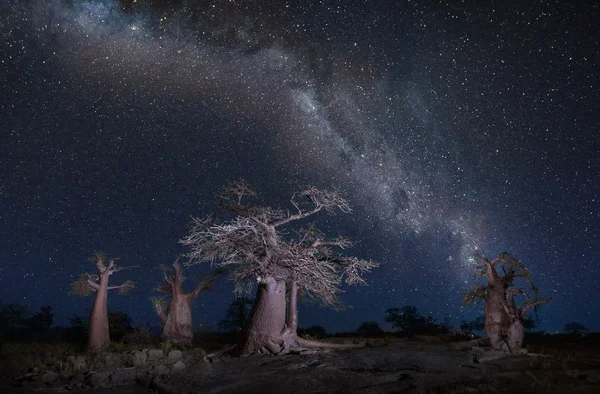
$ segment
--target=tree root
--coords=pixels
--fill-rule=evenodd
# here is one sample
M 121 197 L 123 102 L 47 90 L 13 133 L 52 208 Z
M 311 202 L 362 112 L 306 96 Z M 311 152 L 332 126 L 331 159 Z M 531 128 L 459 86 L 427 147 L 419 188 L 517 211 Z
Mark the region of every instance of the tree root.
M 299 345 L 308 348 L 318 348 L 339 349 L 343 349 L 360 348 L 365 346 L 358 344 L 335 344 L 309 340 L 299 337 L 296 338 Z

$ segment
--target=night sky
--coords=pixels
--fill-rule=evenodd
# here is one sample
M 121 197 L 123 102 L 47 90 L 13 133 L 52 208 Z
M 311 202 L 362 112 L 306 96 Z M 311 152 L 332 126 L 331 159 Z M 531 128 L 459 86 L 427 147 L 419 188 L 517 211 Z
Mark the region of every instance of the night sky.
M 129 314 L 137 325 L 159 324 L 149 299 L 163 278 L 159 267 L 187 250 L 177 242 L 186 235 L 192 218 L 214 213 L 220 187 L 242 178 L 259 192 L 258 203 L 289 208 L 290 195 L 305 185 L 339 189 L 355 210 L 352 215 L 319 213 L 312 219 L 331 236 L 345 235 L 357 243 L 345 253 L 381 263 L 366 277 L 369 286 L 348 288 L 341 299 L 353 308 L 338 313 L 312 305 L 300 306 L 300 326 L 321 325 L 331 332 L 357 329 L 362 321 L 383 321 L 386 308 L 413 305 L 440 320 L 449 315 L 454 325 L 477 316 L 477 309 L 462 309 L 461 297 L 473 284 L 473 263 L 468 260 L 476 250 L 490 258 L 506 250 L 529 268 L 541 293 L 555 300 L 540 307 L 540 328 L 559 331 L 567 321 L 579 321 L 591 330 L 600 331 L 600 108 L 600 5 L 596 2 L 534 1 L 224 1 L 116 1 L 2 0 L 0 4 L 0 298 L 3 303 L 21 303 L 34 312 L 47 303 L 53 307 L 56 324 L 66 324 L 68 315 L 85 315 L 94 300 L 69 294 L 71 282 L 95 268 L 87 259 L 96 249 L 121 259 L 119 264 L 141 266 L 111 276 L 111 285 L 134 279 L 136 287 L 129 295 L 109 294 L 109 309 Z M 214 328 L 233 299 L 233 283 L 221 278 L 214 289 L 195 300 L 194 324 Z M 207 264 L 187 268 L 188 286 L 211 269 Z

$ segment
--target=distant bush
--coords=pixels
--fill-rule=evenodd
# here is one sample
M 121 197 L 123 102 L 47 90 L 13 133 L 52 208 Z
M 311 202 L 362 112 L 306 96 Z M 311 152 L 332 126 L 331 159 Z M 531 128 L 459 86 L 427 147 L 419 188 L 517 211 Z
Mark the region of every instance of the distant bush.
M 364 334 L 374 334 L 383 333 L 383 331 L 376 321 L 371 321 L 369 322 L 364 322 L 358 327 L 356 331 L 359 333 Z
M 328 335 L 324 327 L 320 326 L 310 326 L 310 327 L 303 329 L 304 328 L 299 328 L 297 332 L 302 337 L 306 339 L 315 340 L 327 337 Z
M 415 306 L 407 305 L 400 308 L 390 308 L 386 310 L 386 314 L 385 321 L 392 324 L 392 326 L 401 336 L 424 335 L 434 335 L 447 333 L 451 332 L 450 320 L 446 319 L 441 323 L 439 323 L 430 315 L 426 317 L 419 314 L 417 309 Z

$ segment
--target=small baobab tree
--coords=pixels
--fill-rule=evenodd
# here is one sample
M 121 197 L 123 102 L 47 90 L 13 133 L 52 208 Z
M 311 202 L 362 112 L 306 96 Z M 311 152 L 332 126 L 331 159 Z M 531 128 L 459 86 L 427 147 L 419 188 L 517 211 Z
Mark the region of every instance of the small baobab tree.
M 218 267 L 227 269 L 230 277 L 236 282 L 236 292 L 249 292 L 254 283 L 258 283 L 253 314 L 240 349 L 241 354 L 279 354 L 302 341 L 297 335 L 297 297 L 299 289 L 309 296 L 322 300 L 325 304 L 334 306 L 338 304 L 338 296 L 342 282 L 350 284 L 364 283 L 360 275 L 376 266 L 375 262 L 335 255 L 327 248 L 336 247 L 348 247 L 351 243 L 341 238 L 330 240 L 320 239 L 314 227 L 298 239 L 286 239 L 283 232 L 286 228 L 322 211 L 332 213 L 337 210 L 346 213 L 351 213 L 350 205 L 337 192 L 310 187 L 292 195 L 290 202 L 293 207 L 292 212 L 268 207 L 243 205 L 243 198 L 257 195 L 245 182 L 235 182 L 222 193 L 221 209 L 233 213 L 234 217 L 230 221 L 218 222 L 210 218 L 195 219 L 191 231 L 181 242 L 192 250 L 188 255 L 190 264 L 208 261 Z M 286 288 L 290 286 L 287 316 L 286 320 Z
M 78 281 L 72 283 L 72 293 L 81 296 L 86 296 L 92 293 L 96 293 L 88 327 L 88 350 L 92 352 L 99 352 L 106 348 L 110 343 L 108 312 L 107 307 L 108 290 L 118 290 L 120 294 L 125 294 L 134 287 L 134 282 L 128 280 L 123 284 L 115 286 L 109 286 L 109 277 L 114 273 L 121 270 L 134 267 L 120 267 L 115 264 L 116 258 L 107 259 L 106 255 L 100 252 L 96 252 L 89 260 L 95 263 L 98 273 L 96 274 L 83 273 Z
M 506 340 L 509 351 L 513 353 L 518 352 L 523 345 L 525 333 L 524 319 L 529 311 L 544 303 L 550 302 L 553 298 L 539 299 L 531 298 L 529 294 L 523 289 L 519 288 L 509 288 L 507 291 L 507 301 L 503 303 L 503 307 L 509 318 L 509 323 L 506 334 Z M 527 298 L 518 306 L 515 301 L 515 296 L 519 294 L 523 295 Z
M 300 230 L 298 239 L 287 243 L 287 253 L 282 260 L 282 264 L 289 269 L 286 282 L 289 287 L 286 327 L 284 334 L 293 338 L 297 337 L 298 319 L 298 310 L 297 306 L 299 293 L 303 294 L 305 298 L 316 301 L 335 310 L 340 310 L 344 307 L 339 297 L 342 283 L 353 285 L 366 283 L 362 275 L 377 265 L 373 262 L 364 260 L 351 256 L 344 256 L 333 252 L 334 248 L 347 249 L 353 245 L 348 239 L 341 237 L 329 239 L 312 223 L 306 228 Z
M 179 262 L 179 258 L 172 264 L 173 270 L 173 274 L 170 278 L 168 274 L 169 268 L 165 266 L 160 267 L 162 268 L 165 280 L 165 284 L 156 289 L 162 292 L 169 293 L 171 297 L 167 307 L 167 300 L 163 297 L 153 297 L 151 300 L 156 312 L 163 323 L 162 338 L 174 344 L 182 346 L 191 346 L 193 339 L 192 306 L 195 299 L 203 292 L 212 289 L 217 276 L 216 272 L 211 275 L 200 278 L 193 289 L 186 293 L 183 289 L 183 282 L 185 279 L 182 272 L 182 268 Z
M 522 325 L 522 316 L 531 309 L 522 309 L 519 316 L 518 308 L 511 309 L 515 293 L 525 293 L 525 289 L 517 289 L 512 286 L 515 279 L 521 278 L 530 285 L 531 289 L 537 294 L 537 290 L 533 284 L 528 270 L 515 258 L 510 256 L 506 253 L 501 253 L 491 261 L 476 252 L 475 258 L 481 260 L 482 264 L 475 266 L 476 272 L 475 279 L 484 279 L 488 282 L 484 285 L 476 283 L 472 290 L 464 295 L 463 304 L 471 305 L 481 301 L 485 302 L 484 311 L 484 331 L 493 349 L 501 349 L 508 350 L 512 347 L 508 344 L 508 333 L 511 328 L 514 333 L 519 331 L 518 325 Z M 514 345 L 518 342 L 517 337 L 513 335 Z M 510 317 L 508 311 L 515 312 L 514 317 Z M 518 322 L 514 319 L 518 316 Z

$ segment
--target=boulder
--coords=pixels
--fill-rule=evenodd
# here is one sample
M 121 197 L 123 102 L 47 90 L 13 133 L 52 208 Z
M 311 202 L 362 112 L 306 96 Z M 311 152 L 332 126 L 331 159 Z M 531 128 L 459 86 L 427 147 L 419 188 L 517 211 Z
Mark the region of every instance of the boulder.
M 140 351 L 135 350 L 130 353 L 129 358 L 129 364 L 135 367 L 139 367 L 144 366 L 146 365 L 148 358 L 148 353 L 146 352 L 147 353 Z
M 152 349 L 147 352 L 148 355 L 147 358 L 148 361 L 156 361 L 163 357 L 164 353 L 161 349 Z
M 169 370 L 169 369 L 166 365 L 160 364 L 156 365 L 155 365 L 150 372 L 153 375 L 163 375 L 168 374 Z
M 70 379 L 69 384 L 69 386 L 76 387 L 81 387 L 84 385 L 85 381 L 85 375 L 81 373 L 75 375 Z
M 179 350 L 173 350 L 169 352 L 167 358 L 169 362 L 176 362 L 181 360 L 182 358 L 182 352 Z
M 95 388 L 102 387 L 106 386 L 109 380 L 109 378 L 112 373 L 113 372 L 100 371 L 99 372 L 95 372 L 89 375 L 88 380 L 89 378 L 89 383 L 91 386 Z
M 179 360 L 172 366 L 173 372 L 179 372 L 183 371 L 186 367 L 186 365 L 183 361 Z
M 44 383 L 49 383 L 55 381 L 59 379 L 59 374 L 55 372 L 51 371 L 48 371 L 41 375 L 40 380 Z
M 153 376 L 148 373 L 140 373 L 138 370 L 136 381 L 138 384 L 145 388 L 149 388 L 151 386 L 152 382 Z
M 129 368 L 122 368 L 116 369 L 110 377 L 110 381 L 112 385 L 117 386 L 135 383 L 136 379 L 136 367 L 131 367 Z

